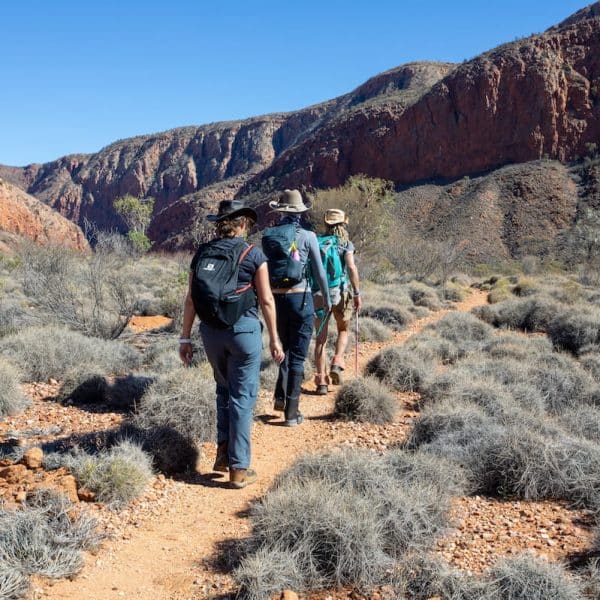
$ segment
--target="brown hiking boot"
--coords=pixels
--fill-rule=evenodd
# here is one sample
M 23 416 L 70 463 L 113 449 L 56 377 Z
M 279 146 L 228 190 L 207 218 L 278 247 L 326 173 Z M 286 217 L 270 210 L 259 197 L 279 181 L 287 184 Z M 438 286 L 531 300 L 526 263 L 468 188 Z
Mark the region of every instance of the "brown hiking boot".
M 217 445 L 217 452 L 215 462 L 213 466 L 213 471 L 222 472 L 229 472 L 228 446 L 228 442 L 224 441 Z
M 281 412 L 285 411 L 285 400 L 281 398 L 274 398 L 274 410 L 277 411 L 281 411 Z
M 236 489 L 241 489 L 253 483 L 257 480 L 257 475 L 255 471 L 251 469 L 237 469 L 231 468 L 230 471 L 229 487 Z

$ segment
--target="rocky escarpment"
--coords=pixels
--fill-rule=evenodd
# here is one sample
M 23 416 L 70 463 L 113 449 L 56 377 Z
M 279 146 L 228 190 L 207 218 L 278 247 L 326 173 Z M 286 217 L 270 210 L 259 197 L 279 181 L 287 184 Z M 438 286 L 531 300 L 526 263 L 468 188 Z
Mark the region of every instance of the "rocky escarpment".
M 96 154 L 67 156 L 43 165 L 31 165 L 25 168 L 0 167 L 0 175 L 48 204 L 70 219 L 81 224 L 87 219 L 103 228 L 120 228 L 123 224 L 112 208 L 112 201 L 126 193 L 141 197 L 151 196 L 155 198 L 155 219 L 149 231 L 158 243 L 176 235 L 203 206 L 212 205 L 226 195 L 230 197 L 237 193 L 247 180 L 271 164 L 277 156 L 311 136 L 326 123 L 344 119 L 359 107 L 379 102 L 407 105 L 453 68 L 449 63 L 416 63 L 393 69 L 373 78 L 349 94 L 293 113 L 269 115 L 246 120 L 175 129 L 166 132 L 123 140 L 112 144 Z
M 296 187 L 303 186 L 326 187 L 340 184 L 350 175 L 360 173 L 385 178 L 405 186 L 423 180 L 456 178 L 468 174 L 480 173 L 506 164 L 524 162 L 545 157 L 566 161 L 585 155 L 587 145 L 600 139 L 600 15 L 599 2 L 548 32 L 502 46 L 456 68 L 407 108 L 390 105 L 368 106 L 351 114 L 348 118 L 328 124 L 302 143 L 280 155 L 270 167 L 259 174 L 241 193 L 272 183 L 278 186 Z
M 83 233 L 79 227 L 45 205 L 35 198 L 27 194 L 20 189 L 0 179 L 0 230 L 28 238 L 43 245 L 53 244 L 64 246 L 82 251 L 90 250 L 88 244 Z

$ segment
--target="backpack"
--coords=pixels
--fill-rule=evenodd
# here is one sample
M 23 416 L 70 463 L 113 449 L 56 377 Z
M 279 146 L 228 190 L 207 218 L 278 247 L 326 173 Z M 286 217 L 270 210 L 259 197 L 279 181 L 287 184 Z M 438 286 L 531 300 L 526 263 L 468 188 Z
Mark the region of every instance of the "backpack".
M 262 249 L 268 260 L 270 283 L 272 288 L 290 288 L 304 280 L 305 264 L 301 263 L 296 244 L 296 236 L 298 225 L 294 223 L 289 223 L 268 228 L 264 232 L 262 239 Z
M 201 245 L 196 254 L 196 262 L 192 273 L 191 288 L 191 295 L 195 310 L 200 320 L 216 328 L 225 329 L 233 325 L 242 315 L 245 311 L 256 303 L 256 296 L 251 282 L 238 289 L 239 266 L 252 247 L 243 241 L 233 246 L 219 239 Z
M 339 242 L 337 236 L 333 235 L 321 235 L 317 237 L 323 266 L 326 274 L 327 282 L 329 288 L 338 288 L 345 282 L 345 266 L 342 262 L 339 251 Z M 313 292 L 319 289 L 319 285 L 315 273 L 310 268 L 308 276 L 309 283 Z

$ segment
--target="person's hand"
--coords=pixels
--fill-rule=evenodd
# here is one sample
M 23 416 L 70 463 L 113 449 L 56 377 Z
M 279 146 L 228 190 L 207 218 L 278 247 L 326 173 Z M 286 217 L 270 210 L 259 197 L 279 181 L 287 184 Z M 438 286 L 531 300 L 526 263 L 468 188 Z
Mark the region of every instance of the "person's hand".
M 359 312 L 362 306 L 362 300 L 360 295 L 355 295 L 354 297 L 353 295 L 353 300 L 354 308 L 356 312 Z
M 282 347 L 281 343 L 278 339 L 270 341 L 270 349 L 271 355 L 273 359 L 277 364 L 281 364 L 285 358 L 285 354 Z
M 189 343 L 180 343 L 179 348 L 179 354 L 180 358 L 185 365 L 189 367 L 191 364 L 193 356 L 193 349 L 192 344 L 188 342 Z

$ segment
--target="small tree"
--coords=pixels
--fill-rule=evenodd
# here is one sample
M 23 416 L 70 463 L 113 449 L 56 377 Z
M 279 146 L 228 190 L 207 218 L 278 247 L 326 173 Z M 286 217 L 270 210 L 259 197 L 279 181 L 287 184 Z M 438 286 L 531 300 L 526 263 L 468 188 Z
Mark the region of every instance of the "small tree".
M 587 208 L 578 220 L 573 230 L 573 237 L 571 243 L 571 250 L 573 257 L 577 260 L 581 261 L 582 266 L 581 279 L 584 284 L 596 284 L 600 278 L 600 211 Z
M 356 175 L 350 177 L 343 186 L 322 190 L 318 190 L 311 195 L 312 206 L 311 217 L 313 223 L 318 231 L 323 229 L 323 218 L 325 211 L 329 208 L 338 208 L 343 210 L 347 213 L 349 220 L 348 230 L 350 238 L 359 249 L 361 256 L 371 257 L 379 253 L 388 235 L 392 221 L 391 210 L 395 201 L 393 186 L 392 182 L 363 175 Z
M 117 213 L 123 218 L 129 229 L 127 236 L 138 251 L 145 252 L 151 248 L 151 242 L 147 236 L 146 232 L 151 220 L 154 206 L 154 198 L 150 197 L 142 199 L 128 194 L 113 201 L 113 206 Z

